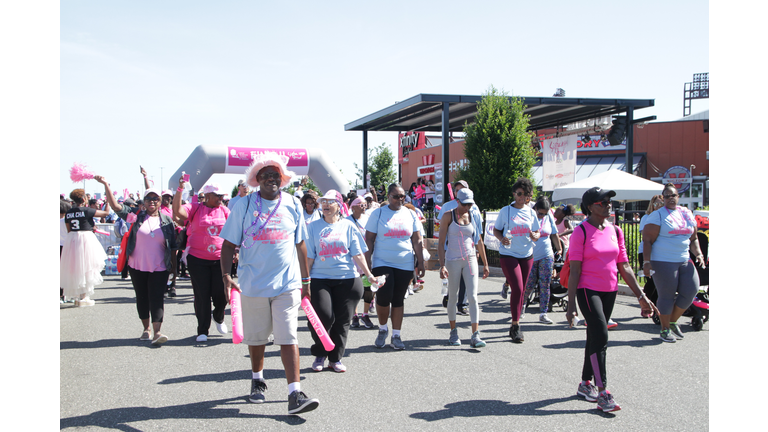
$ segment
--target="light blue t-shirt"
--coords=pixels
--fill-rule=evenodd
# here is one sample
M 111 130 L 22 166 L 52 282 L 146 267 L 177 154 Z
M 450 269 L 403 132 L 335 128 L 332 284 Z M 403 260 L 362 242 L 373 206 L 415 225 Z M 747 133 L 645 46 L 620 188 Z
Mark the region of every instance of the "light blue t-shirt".
M 355 278 L 359 276 L 356 266 L 352 257 L 365 253 L 368 249 L 362 235 L 352 222 L 347 219 L 342 219 L 336 223 L 330 224 L 321 219 L 308 225 L 307 257 L 314 260 L 310 273 L 310 278 L 325 279 L 346 279 Z
M 509 236 L 511 231 L 511 243 L 509 249 L 503 245 L 498 246 L 500 255 L 511 256 L 517 258 L 526 258 L 532 256 L 533 253 L 534 243 L 528 235 L 533 231 L 538 231 L 540 226 L 536 213 L 531 207 L 525 205 L 520 210 L 509 204 L 501 209 L 494 225 L 495 228 L 503 232 L 505 236 Z
M 237 202 L 246 197 L 242 197 L 238 194 L 231 198 L 228 203 L 227 206 L 230 210 L 232 210 Z M 248 195 L 245 196 L 247 197 Z
M 654 261 L 671 262 L 678 263 L 687 261 L 689 258 L 688 251 L 690 243 L 690 237 L 696 232 L 697 226 L 694 218 L 688 209 L 679 205 L 676 209 L 671 211 L 665 207 L 657 210 L 650 214 L 646 225 L 654 224 L 659 226 L 660 230 L 656 240 L 653 244 L 650 260 Z
M 391 267 L 410 271 L 414 271 L 414 257 L 411 237 L 414 232 L 418 232 L 420 223 L 414 213 L 404 206 L 397 211 L 393 211 L 387 205 L 376 209 L 372 212 L 366 225 L 366 230 L 376 234 L 373 253 L 371 262 L 372 268 L 381 267 Z
M 307 212 L 303 211 L 303 215 L 305 223 L 307 226 L 313 222 L 317 220 L 322 219 L 322 214 L 320 210 L 315 208 L 315 212 L 314 210 L 311 215 L 306 213 Z
M 345 218 L 354 224 L 353 225 L 357 227 L 363 237 L 364 237 L 366 231 L 365 227 L 368 220 L 368 216 L 364 213 L 362 213 L 359 219 L 355 219 L 353 213 Z
M 441 208 L 438 215 L 438 220 L 441 220 L 444 214 L 458 207 L 458 201 L 454 199 L 444 204 Z M 470 210 L 472 213 L 473 217 L 478 216 L 477 219 L 482 220 L 482 216 L 476 204 L 473 204 Z
M 643 253 L 643 246 L 644 242 L 642 240 L 642 232 L 644 228 L 648 221 L 650 214 L 645 214 L 647 215 L 643 215 L 639 223 L 639 227 L 638 230 L 641 235 L 641 240 L 638 249 L 638 253 Z M 648 259 L 644 256 L 644 260 Z
M 240 247 L 238 270 L 238 281 L 243 295 L 250 297 L 275 297 L 287 291 L 301 288 L 301 276 L 296 245 L 307 239 L 306 228 L 303 219 L 303 209 L 298 199 L 286 193 L 281 192 L 282 202 L 267 223 L 267 217 L 278 204 L 278 199 L 271 201 L 261 198 L 255 193 L 237 202 L 222 229 L 220 237 Z M 244 230 L 250 234 L 243 246 Z M 256 230 L 266 222 L 266 227 L 261 231 Z M 261 214 L 257 201 L 261 202 Z
M 534 243 L 533 260 L 536 261 L 549 257 L 554 257 L 554 253 L 551 240 L 548 238 L 552 233 L 557 234 L 558 230 L 554 217 L 550 211 L 544 218 L 539 219 L 540 229 L 540 238 Z

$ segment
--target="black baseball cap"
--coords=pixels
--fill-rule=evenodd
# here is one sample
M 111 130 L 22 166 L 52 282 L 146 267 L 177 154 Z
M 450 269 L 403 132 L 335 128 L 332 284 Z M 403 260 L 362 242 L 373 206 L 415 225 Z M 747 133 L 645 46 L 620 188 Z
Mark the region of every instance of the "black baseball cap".
M 616 192 L 612 190 L 603 190 L 598 187 L 594 187 L 589 189 L 583 194 L 582 198 L 581 207 L 582 213 L 589 215 L 588 207 L 594 203 L 603 201 L 606 198 L 611 198 L 616 196 Z

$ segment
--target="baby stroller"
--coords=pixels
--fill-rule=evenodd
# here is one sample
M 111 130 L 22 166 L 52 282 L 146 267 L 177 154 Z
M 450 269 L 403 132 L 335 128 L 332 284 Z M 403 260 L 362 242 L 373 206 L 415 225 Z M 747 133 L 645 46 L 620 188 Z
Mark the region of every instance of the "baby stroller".
M 563 312 L 567 312 L 568 304 L 567 294 L 568 290 L 560 284 L 559 275 L 564 263 L 562 257 L 560 257 L 555 261 L 553 266 L 556 272 L 556 276 L 552 277 L 550 285 L 550 298 L 547 312 L 553 312 L 553 306 L 561 308 Z M 540 291 L 538 286 L 526 296 L 525 303 L 522 310 L 525 312 L 530 304 L 540 304 Z
M 707 260 L 705 269 L 695 264 L 695 257 L 690 253 L 690 259 L 694 264 L 698 274 L 700 283 L 700 289 L 695 298 L 692 304 L 683 314 L 683 316 L 692 318 L 691 325 L 696 331 L 701 331 L 704 324 L 709 320 L 709 302 L 708 298 L 709 288 L 709 261 Z M 708 256 L 708 239 L 707 234 L 699 231 L 697 235 L 703 256 Z M 656 304 L 658 297 L 654 284 L 646 284 L 645 292 L 650 301 Z M 653 318 L 654 324 L 661 325 L 660 318 L 654 314 Z
M 702 330 L 703 324 L 707 322 L 709 318 L 709 302 L 708 298 L 709 290 L 709 262 L 707 259 L 706 268 L 696 267 L 700 282 L 700 289 L 695 298 L 692 304 L 682 315 L 692 318 L 691 324 L 696 331 Z M 702 253 L 705 257 L 708 256 L 708 236 L 703 232 L 699 231 L 697 235 Z M 695 258 L 691 256 L 691 258 L 695 263 Z

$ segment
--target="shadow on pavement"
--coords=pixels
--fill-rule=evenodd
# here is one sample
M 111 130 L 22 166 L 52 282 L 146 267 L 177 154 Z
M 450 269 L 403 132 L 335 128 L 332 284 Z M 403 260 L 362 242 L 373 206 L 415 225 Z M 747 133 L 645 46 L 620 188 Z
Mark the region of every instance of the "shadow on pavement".
M 251 375 L 250 370 L 238 371 L 186 376 L 163 380 L 158 383 L 162 385 L 186 383 L 192 382 L 199 383 L 213 382 L 218 383 L 222 383 L 230 381 L 241 381 L 248 384 L 250 383 Z M 264 369 L 264 380 L 279 379 L 285 379 L 285 372 L 281 369 Z
M 88 415 L 60 419 L 60 429 L 75 427 L 97 426 L 107 429 L 117 429 L 125 431 L 132 431 L 141 430 L 130 426 L 129 423 L 171 419 L 209 419 L 230 418 L 257 419 L 261 418 L 270 419 L 292 425 L 300 425 L 306 422 L 302 417 L 288 415 L 260 415 L 240 412 L 242 408 L 250 404 L 245 400 L 245 396 L 240 397 L 195 403 L 154 408 L 146 407 L 126 407 L 97 411 Z M 278 401 L 273 403 L 287 403 L 287 401 Z
M 547 410 L 543 408 L 551 405 L 578 399 L 575 395 L 574 396 L 517 404 L 496 400 L 472 400 L 447 404 L 444 409 L 432 412 L 412 413 L 410 417 L 431 422 L 459 417 L 474 417 L 523 415 L 528 416 L 541 416 L 571 414 L 581 414 L 590 410 L 596 411 L 594 403 L 586 404 L 584 410 Z

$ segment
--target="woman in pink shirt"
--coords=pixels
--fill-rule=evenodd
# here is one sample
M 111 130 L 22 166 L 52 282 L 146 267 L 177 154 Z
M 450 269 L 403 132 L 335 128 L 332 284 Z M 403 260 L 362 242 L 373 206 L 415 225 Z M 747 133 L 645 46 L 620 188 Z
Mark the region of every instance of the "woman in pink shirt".
M 139 340 L 146 341 L 151 340 L 153 345 L 158 346 L 166 342 L 169 338 L 160 332 L 164 316 L 164 295 L 169 274 L 177 247 L 175 226 L 171 218 L 160 211 L 161 195 L 160 190 L 149 188 L 144 193 L 144 203 L 145 209 L 136 214 L 131 207 L 118 203 L 110 188 L 109 184 L 103 176 L 97 176 L 93 178 L 105 186 L 105 196 L 117 215 L 128 223 L 132 223 L 126 248 L 127 264 L 136 296 L 137 310 L 144 329 Z M 155 336 L 150 337 L 150 322 Z
M 568 281 L 568 309 L 566 317 L 571 327 L 577 302 L 587 325 L 587 336 L 582 373 L 582 380 L 578 387 L 577 394 L 592 402 L 597 401 L 598 408 L 606 412 L 616 411 L 621 408 L 615 402 L 611 393 L 606 390 L 606 354 L 608 338 L 607 323 L 611 315 L 618 290 L 617 270 L 639 300 L 643 316 L 648 317 L 653 313 L 658 313 L 658 309 L 647 299 L 638 284 L 628 262 L 622 229 L 612 225 L 607 220 L 611 213 L 611 198 L 617 194 L 613 191 L 605 191 L 595 187 L 586 191 L 582 198 L 581 208 L 587 219 L 574 229 L 570 239 L 569 253 L 571 272 Z M 594 378 L 596 386 L 590 382 Z
M 181 198 L 185 182 L 180 177 L 178 191 L 174 196 L 172 205 L 174 216 L 183 221 L 188 221 L 187 234 L 188 238 L 187 265 L 194 293 L 194 307 L 197 320 L 197 342 L 207 342 L 209 328 L 213 319 L 220 334 L 228 334 L 228 329 L 224 321 L 227 302 L 220 262 L 223 239 L 218 236 L 230 213 L 230 209 L 222 205 L 224 195 L 217 185 L 211 184 L 204 186 L 201 191 L 206 199 L 202 202 L 181 205 Z M 213 312 L 210 308 L 213 301 Z

